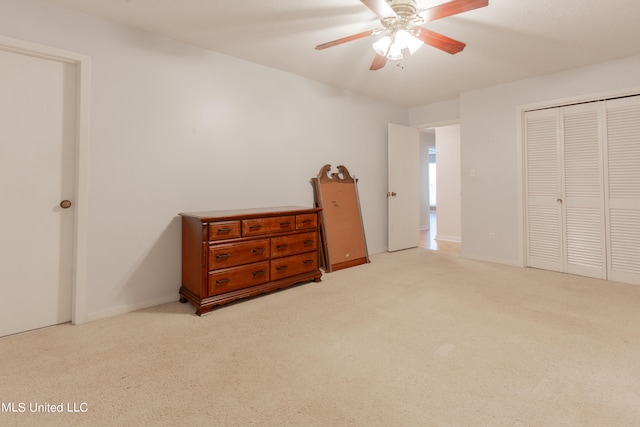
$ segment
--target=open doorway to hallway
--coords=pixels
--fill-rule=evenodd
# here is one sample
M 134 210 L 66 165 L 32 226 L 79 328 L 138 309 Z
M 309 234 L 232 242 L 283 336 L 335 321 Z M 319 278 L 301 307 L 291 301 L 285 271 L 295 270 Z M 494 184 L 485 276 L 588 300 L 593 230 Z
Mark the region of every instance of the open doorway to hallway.
M 459 125 L 437 127 L 421 130 L 420 140 L 421 214 L 420 246 L 428 249 L 446 251 L 457 253 L 461 253 L 461 215 L 460 192 L 460 146 Z

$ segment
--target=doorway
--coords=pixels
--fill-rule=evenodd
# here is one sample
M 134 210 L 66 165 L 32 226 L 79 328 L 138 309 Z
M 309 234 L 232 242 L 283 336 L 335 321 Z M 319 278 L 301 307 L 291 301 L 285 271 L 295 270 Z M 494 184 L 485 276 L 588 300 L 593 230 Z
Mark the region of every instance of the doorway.
M 421 129 L 421 154 L 421 216 L 420 247 L 456 253 L 461 254 L 461 213 L 460 190 L 460 136 L 458 124 Z

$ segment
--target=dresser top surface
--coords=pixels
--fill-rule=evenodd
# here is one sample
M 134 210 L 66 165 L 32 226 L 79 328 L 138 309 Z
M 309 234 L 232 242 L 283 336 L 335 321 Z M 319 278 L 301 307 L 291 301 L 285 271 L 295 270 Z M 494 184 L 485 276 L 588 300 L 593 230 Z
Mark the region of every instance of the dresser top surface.
M 297 206 L 280 206 L 278 207 L 255 208 L 245 209 L 223 210 L 180 213 L 181 216 L 186 217 L 191 217 L 208 221 L 234 218 L 239 217 L 247 218 L 252 217 L 288 215 L 321 212 L 321 208 Z

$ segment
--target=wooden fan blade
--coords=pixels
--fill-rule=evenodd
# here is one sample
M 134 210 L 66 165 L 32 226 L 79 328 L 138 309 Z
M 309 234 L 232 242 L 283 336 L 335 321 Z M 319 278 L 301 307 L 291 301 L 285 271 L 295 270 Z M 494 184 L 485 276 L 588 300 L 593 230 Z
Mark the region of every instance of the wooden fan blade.
M 428 30 L 424 28 L 419 28 L 420 32 L 415 36 L 426 44 L 451 54 L 455 54 L 461 51 L 465 48 L 466 44 L 450 38 L 441 34 Z
M 488 6 L 489 0 L 454 0 L 419 12 L 418 13 L 423 19 L 424 17 L 425 22 L 429 22 L 475 9 Z
M 397 15 L 386 0 L 361 0 L 362 3 L 376 14 L 379 18 L 384 19 L 382 18 L 396 17 Z
M 322 44 L 316 46 L 315 49 L 317 50 L 321 50 L 338 45 L 363 38 L 373 35 L 377 30 L 370 30 L 365 32 L 364 32 L 353 35 Z
M 370 69 L 374 71 L 382 68 L 386 65 L 387 59 L 387 57 L 377 54 L 373 61 L 371 66 Z

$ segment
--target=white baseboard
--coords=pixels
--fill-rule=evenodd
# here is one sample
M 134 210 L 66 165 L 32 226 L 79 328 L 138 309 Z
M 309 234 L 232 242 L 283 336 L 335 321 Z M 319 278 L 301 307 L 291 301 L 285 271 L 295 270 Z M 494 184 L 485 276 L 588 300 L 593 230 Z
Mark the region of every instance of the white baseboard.
M 460 257 L 467 259 L 481 262 L 485 262 L 506 265 L 517 267 L 526 267 L 518 263 L 517 261 L 509 259 L 494 258 L 476 254 L 470 254 L 463 250 Z
M 88 322 L 98 320 L 123 314 L 151 307 L 176 301 L 179 299 L 178 295 L 172 293 L 172 295 L 156 299 L 119 307 L 107 310 L 86 314 L 86 321 Z
M 436 241 L 444 241 L 457 243 L 461 243 L 461 237 L 459 236 L 449 236 L 437 234 L 435 238 Z

